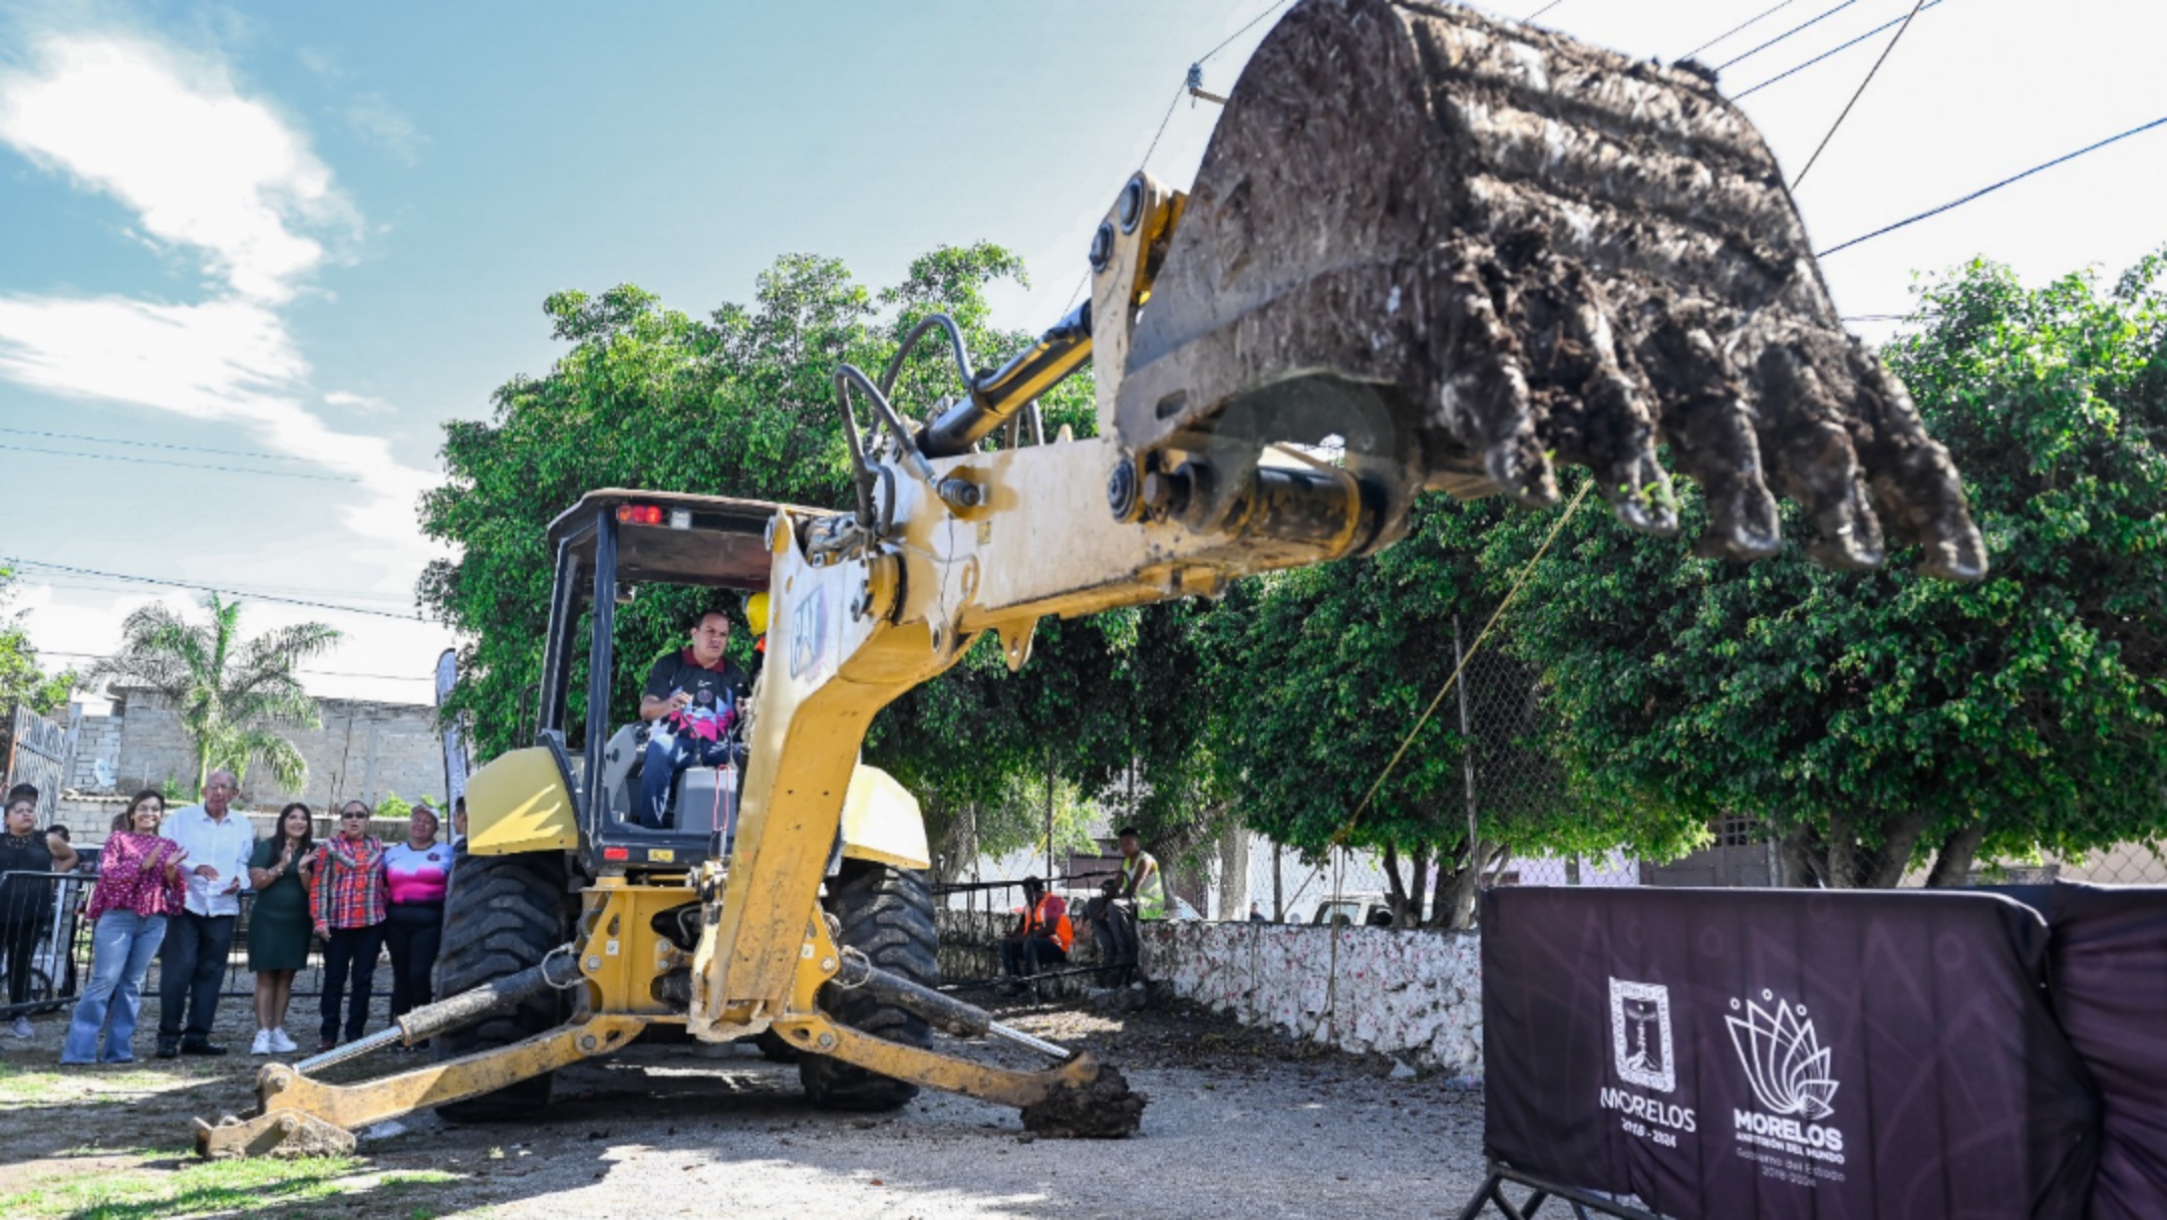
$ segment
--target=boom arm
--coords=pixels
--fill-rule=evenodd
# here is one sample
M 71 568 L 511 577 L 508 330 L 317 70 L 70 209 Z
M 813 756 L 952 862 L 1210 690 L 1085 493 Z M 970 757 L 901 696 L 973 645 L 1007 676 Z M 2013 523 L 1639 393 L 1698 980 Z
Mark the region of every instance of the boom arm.
M 1917 545 L 1923 571 L 1963 579 L 1984 573 L 1985 556 L 1947 452 L 1925 435 L 1905 391 L 1839 325 L 1779 170 L 1752 127 L 1702 76 L 1630 61 L 1533 28 L 1401 0 L 1307 0 L 1278 24 L 1243 71 L 1187 197 L 1139 173 L 1124 187 L 1092 243 L 1093 299 L 997 373 L 965 372 L 967 397 L 913 435 L 882 399 L 883 442 L 859 461 L 858 513 L 774 526 L 770 662 L 759 692 L 737 852 L 696 957 L 692 1026 L 712 1037 L 786 1017 L 851 767 L 873 714 L 995 631 L 1012 667 L 1024 663 L 1037 619 L 1220 590 L 1230 578 L 1387 547 L 1424 489 L 1553 503 L 1557 461 L 1588 466 L 1621 522 L 1657 534 L 1678 527 L 1660 442 L 1708 493 L 1703 553 L 1753 559 L 1779 548 L 1774 493 L 1803 502 L 1818 532 L 1811 554 L 1830 566 L 1873 566 L 1892 543 Z M 980 453 L 976 446 L 1089 353 L 1097 379 L 1100 436 Z M 837 376 L 847 395 L 876 386 L 848 368 Z

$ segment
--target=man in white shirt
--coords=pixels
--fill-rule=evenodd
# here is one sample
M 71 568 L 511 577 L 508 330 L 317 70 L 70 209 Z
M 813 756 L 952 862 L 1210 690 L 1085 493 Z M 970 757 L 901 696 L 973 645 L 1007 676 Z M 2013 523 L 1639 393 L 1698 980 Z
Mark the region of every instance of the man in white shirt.
M 239 892 L 248 887 L 247 865 L 254 846 L 254 830 L 246 818 L 229 811 L 238 786 L 233 774 L 220 769 L 209 774 L 201 803 L 178 810 L 166 819 L 161 832 L 183 848 L 180 864 L 186 876 L 185 911 L 169 918 L 167 933 L 160 951 L 161 1009 L 157 1055 L 172 1059 L 176 1054 L 223 1055 L 228 1049 L 210 1040 L 239 908 Z

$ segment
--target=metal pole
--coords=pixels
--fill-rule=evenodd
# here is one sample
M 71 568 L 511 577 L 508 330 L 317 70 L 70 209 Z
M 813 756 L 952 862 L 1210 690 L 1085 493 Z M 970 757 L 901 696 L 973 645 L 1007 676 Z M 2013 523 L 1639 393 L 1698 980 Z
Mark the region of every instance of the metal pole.
M 1284 923 L 1286 918 L 1286 910 L 1283 881 L 1282 862 L 1282 847 L 1275 839 L 1272 847 L 1273 871 L 1274 917 L 1276 922 Z
M 1045 808 L 1046 859 L 1045 876 L 1050 879 L 1055 875 L 1054 857 L 1055 849 L 1054 824 L 1054 766 L 1055 758 L 1053 750 L 1049 746 L 1047 753 Z

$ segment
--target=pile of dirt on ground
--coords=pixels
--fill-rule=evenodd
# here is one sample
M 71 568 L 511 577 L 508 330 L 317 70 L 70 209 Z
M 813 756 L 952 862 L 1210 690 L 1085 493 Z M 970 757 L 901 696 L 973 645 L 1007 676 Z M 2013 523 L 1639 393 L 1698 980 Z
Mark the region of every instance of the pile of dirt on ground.
M 1130 1068 L 1183 1068 L 1243 1071 L 1279 1063 L 1307 1063 L 1355 1076 L 1388 1076 L 1400 1063 L 1390 1055 L 1353 1053 L 1271 1029 L 1241 1025 L 1235 1018 L 1191 1002 L 1156 994 L 1136 1008 L 1124 992 L 1104 998 L 1036 1004 L 1012 1002 L 993 1008 L 997 1020 L 1072 1049 L 1087 1050 L 1103 1062 L 1115 1062 Z

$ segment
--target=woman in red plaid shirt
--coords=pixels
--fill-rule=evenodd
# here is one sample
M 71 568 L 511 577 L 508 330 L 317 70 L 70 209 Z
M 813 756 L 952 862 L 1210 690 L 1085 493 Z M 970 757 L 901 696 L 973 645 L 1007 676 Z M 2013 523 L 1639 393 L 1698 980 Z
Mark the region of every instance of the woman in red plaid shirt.
M 364 1033 L 373 987 L 373 974 L 384 939 L 387 906 L 384 867 L 385 845 L 368 833 L 369 808 L 357 799 L 341 807 L 340 833 L 325 846 L 310 886 L 315 929 L 327 944 L 323 982 L 319 1052 L 338 1046 L 341 999 L 352 973 L 352 986 L 346 1014 L 345 1039 L 352 1042 Z

